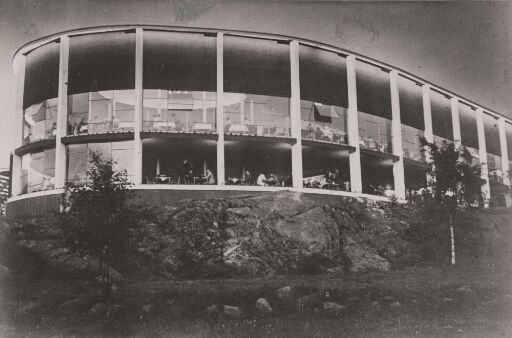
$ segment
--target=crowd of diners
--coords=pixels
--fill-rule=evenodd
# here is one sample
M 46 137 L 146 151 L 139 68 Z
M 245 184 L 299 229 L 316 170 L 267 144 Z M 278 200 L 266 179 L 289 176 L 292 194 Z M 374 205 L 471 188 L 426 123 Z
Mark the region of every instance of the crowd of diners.
M 302 131 L 302 139 L 308 139 L 329 142 L 333 143 L 348 144 L 348 137 L 345 131 L 338 128 L 334 128 L 330 125 L 322 125 L 309 122 L 304 126 L 303 124 Z
M 184 159 L 180 165 L 177 173 L 173 172 L 170 168 L 166 173 L 161 173 L 154 177 L 154 181 L 149 177 L 147 177 L 147 183 L 166 184 L 207 184 L 211 185 L 216 184 L 216 178 L 213 172 L 210 168 L 207 168 L 199 170 L 195 168 L 190 160 Z

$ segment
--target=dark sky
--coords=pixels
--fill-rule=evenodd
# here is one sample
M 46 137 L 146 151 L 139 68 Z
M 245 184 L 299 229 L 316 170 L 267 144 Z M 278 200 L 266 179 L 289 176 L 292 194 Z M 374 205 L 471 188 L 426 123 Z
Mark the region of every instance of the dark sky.
M 0 168 L 8 166 L 8 154 L 15 144 L 13 137 L 15 129 L 20 127 L 14 125 L 15 93 L 15 81 L 11 65 L 12 55 L 21 45 L 44 36 L 66 30 L 90 26 L 117 24 L 153 24 L 233 29 L 282 34 L 300 37 L 323 42 L 374 58 L 412 73 L 499 112 L 512 117 L 512 32 L 512 3 L 504 2 L 337 2 L 317 1 L 313 2 L 255 1 L 125 0 L 0 0 L 0 103 L 2 108 L 3 126 L 0 132 Z

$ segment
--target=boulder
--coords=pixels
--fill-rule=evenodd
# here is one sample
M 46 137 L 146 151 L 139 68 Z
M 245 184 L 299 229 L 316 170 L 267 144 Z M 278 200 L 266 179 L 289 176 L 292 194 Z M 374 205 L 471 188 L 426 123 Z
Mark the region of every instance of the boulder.
M 3 265 L 0 265 L 0 281 L 5 280 L 10 280 L 14 279 L 14 277 L 10 269 L 7 267 Z
M 263 314 L 269 314 L 273 312 L 273 310 L 268 301 L 264 298 L 261 298 L 257 299 L 255 306 L 258 311 Z
M 152 312 L 152 311 L 154 307 L 154 305 L 152 304 L 146 304 L 142 306 L 142 310 L 144 313 L 148 313 Z
M 104 303 L 98 302 L 100 303 L 97 303 L 90 308 L 87 314 L 92 317 L 99 317 L 105 314 L 106 306 Z
M 345 310 L 345 306 L 342 305 L 335 302 L 328 301 L 323 303 L 323 308 L 326 312 L 334 314 L 338 314 Z
M 375 250 L 368 245 L 363 243 L 355 243 L 344 246 L 344 251 L 348 258 L 350 262 L 349 270 L 353 272 L 380 271 L 389 271 L 390 267 L 390 263 L 385 259 L 379 255 Z
M 56 311 L 59 315 L 63 316 L 67 316 L 75 314 L 81 310 L 84 305 L 84 300 L 80 298 L 75 298 L 67 300 L 59 305 Z
M 242 310 L 238 307 L 236 306 L 224 305 L 224 310 L 223 312 L 226 316 L 236 318 L 240 318 L 242 315 Z
M 279 299 L 284 299 L 292 297 L 292 289 L 290 286 L 286 286 L 281 288 L 280 288 L 275 291 L 276 295 Z
M 217 305 L 213 304 L 207 307 L 205 311 L 207 315 L 207 316 L 211 317 L 215 316 L 219 314 L 219 310 Z

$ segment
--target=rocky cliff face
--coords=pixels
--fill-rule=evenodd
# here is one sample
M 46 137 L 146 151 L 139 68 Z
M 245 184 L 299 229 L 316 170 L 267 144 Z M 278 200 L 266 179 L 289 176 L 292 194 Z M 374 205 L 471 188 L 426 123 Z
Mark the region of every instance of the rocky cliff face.
M 158 273 L 171 276 L 180 275 L 185 277 L 200 276 L 212 276 L 219 273 L 260 275 L 294 273 L 317 273 L 329 271 L 346 271 L 359 272 L 373 270 L 385 271 L 409 254 L 409 245 L 401 236 L 408 226 L 406 222 L 394 222 L 387 218 L 383 210 L 376 205 L 370 205 L 363 201 L 350 198 L 340 199 L 337 204 L 324 204 L 316 202 L 305 194 L 284 191 L 234 199 L 187 200 L 153 210 L 154 216 L 142 221 L 138 233 L 136 257 L 127 258 L 130 262 L 145 267 L 152 266 Z M 23 244 L 50 260 L 81 270 L 94 268 L 94 262 L 70 256 L 59 244 L 59 239 L 45 239 L 41 238 L 24 239 Z M 58 234 L 47 220 L 44 227 L 46 233 Z M 19 233 L 27 234 L 22 225 Z
M 348 198 L 341 200 L 338 205 L 319 204 L 304 194 L 289 192 L 278 192 L 237 199 L 201 200 L 185 201 L 155 210 L 156 220 L 145 225 L 146 233 L 142 236 L 147 239 L 141 250 L 150 256 L 159 258 L 169 271 L 212 268 L 221 265 L 238 274 L 310 273 L 333 271 L 348 271 L 389 270 L 392 264 L 408 254 L 408 244 L 401 237 L 408 224 L 395 224 L 385 217 L 384 212 L 375 206 L 371 208 L 363 202 Z M 148 250 L 148 244 L 158 242 Z M 195 271 L 187 271 L 193 276 Z

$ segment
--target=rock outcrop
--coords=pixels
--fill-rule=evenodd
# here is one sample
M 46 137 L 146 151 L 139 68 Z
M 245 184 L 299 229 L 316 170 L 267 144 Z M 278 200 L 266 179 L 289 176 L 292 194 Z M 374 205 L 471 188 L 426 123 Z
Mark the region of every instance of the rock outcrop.
M 138 235 L 136 265 L 137 259 L 143 267 L 154 266 L 156 271 L 174 276 L 191 277 L 212 277 L 225 274 L 244 274 L 265 275 L 279 273 L 309 273 L 380 270 L 389 270 L 392 263 L 408 253 L 407 242 L 401 239 L 401 231 L 407 228 L 407 224 L 393 224 L 378 206 L 372 206 L 352 198 L 340 199 L 336 205 L 318 202 L 306 194 L 282 191 L 241 198 L 186 200 L 155 209 L 153 217 L 141 221 Z M 33 239 L 20 242 L 50 260 L 80 270 L 96 268 L 94 260 L 75 257 L 59 246 L 59 239 Z M 46 223 L 45 227 L 58 236 L 58 232 Z M 20 229 L 20 233 L 26 233 L 25 229 Z

